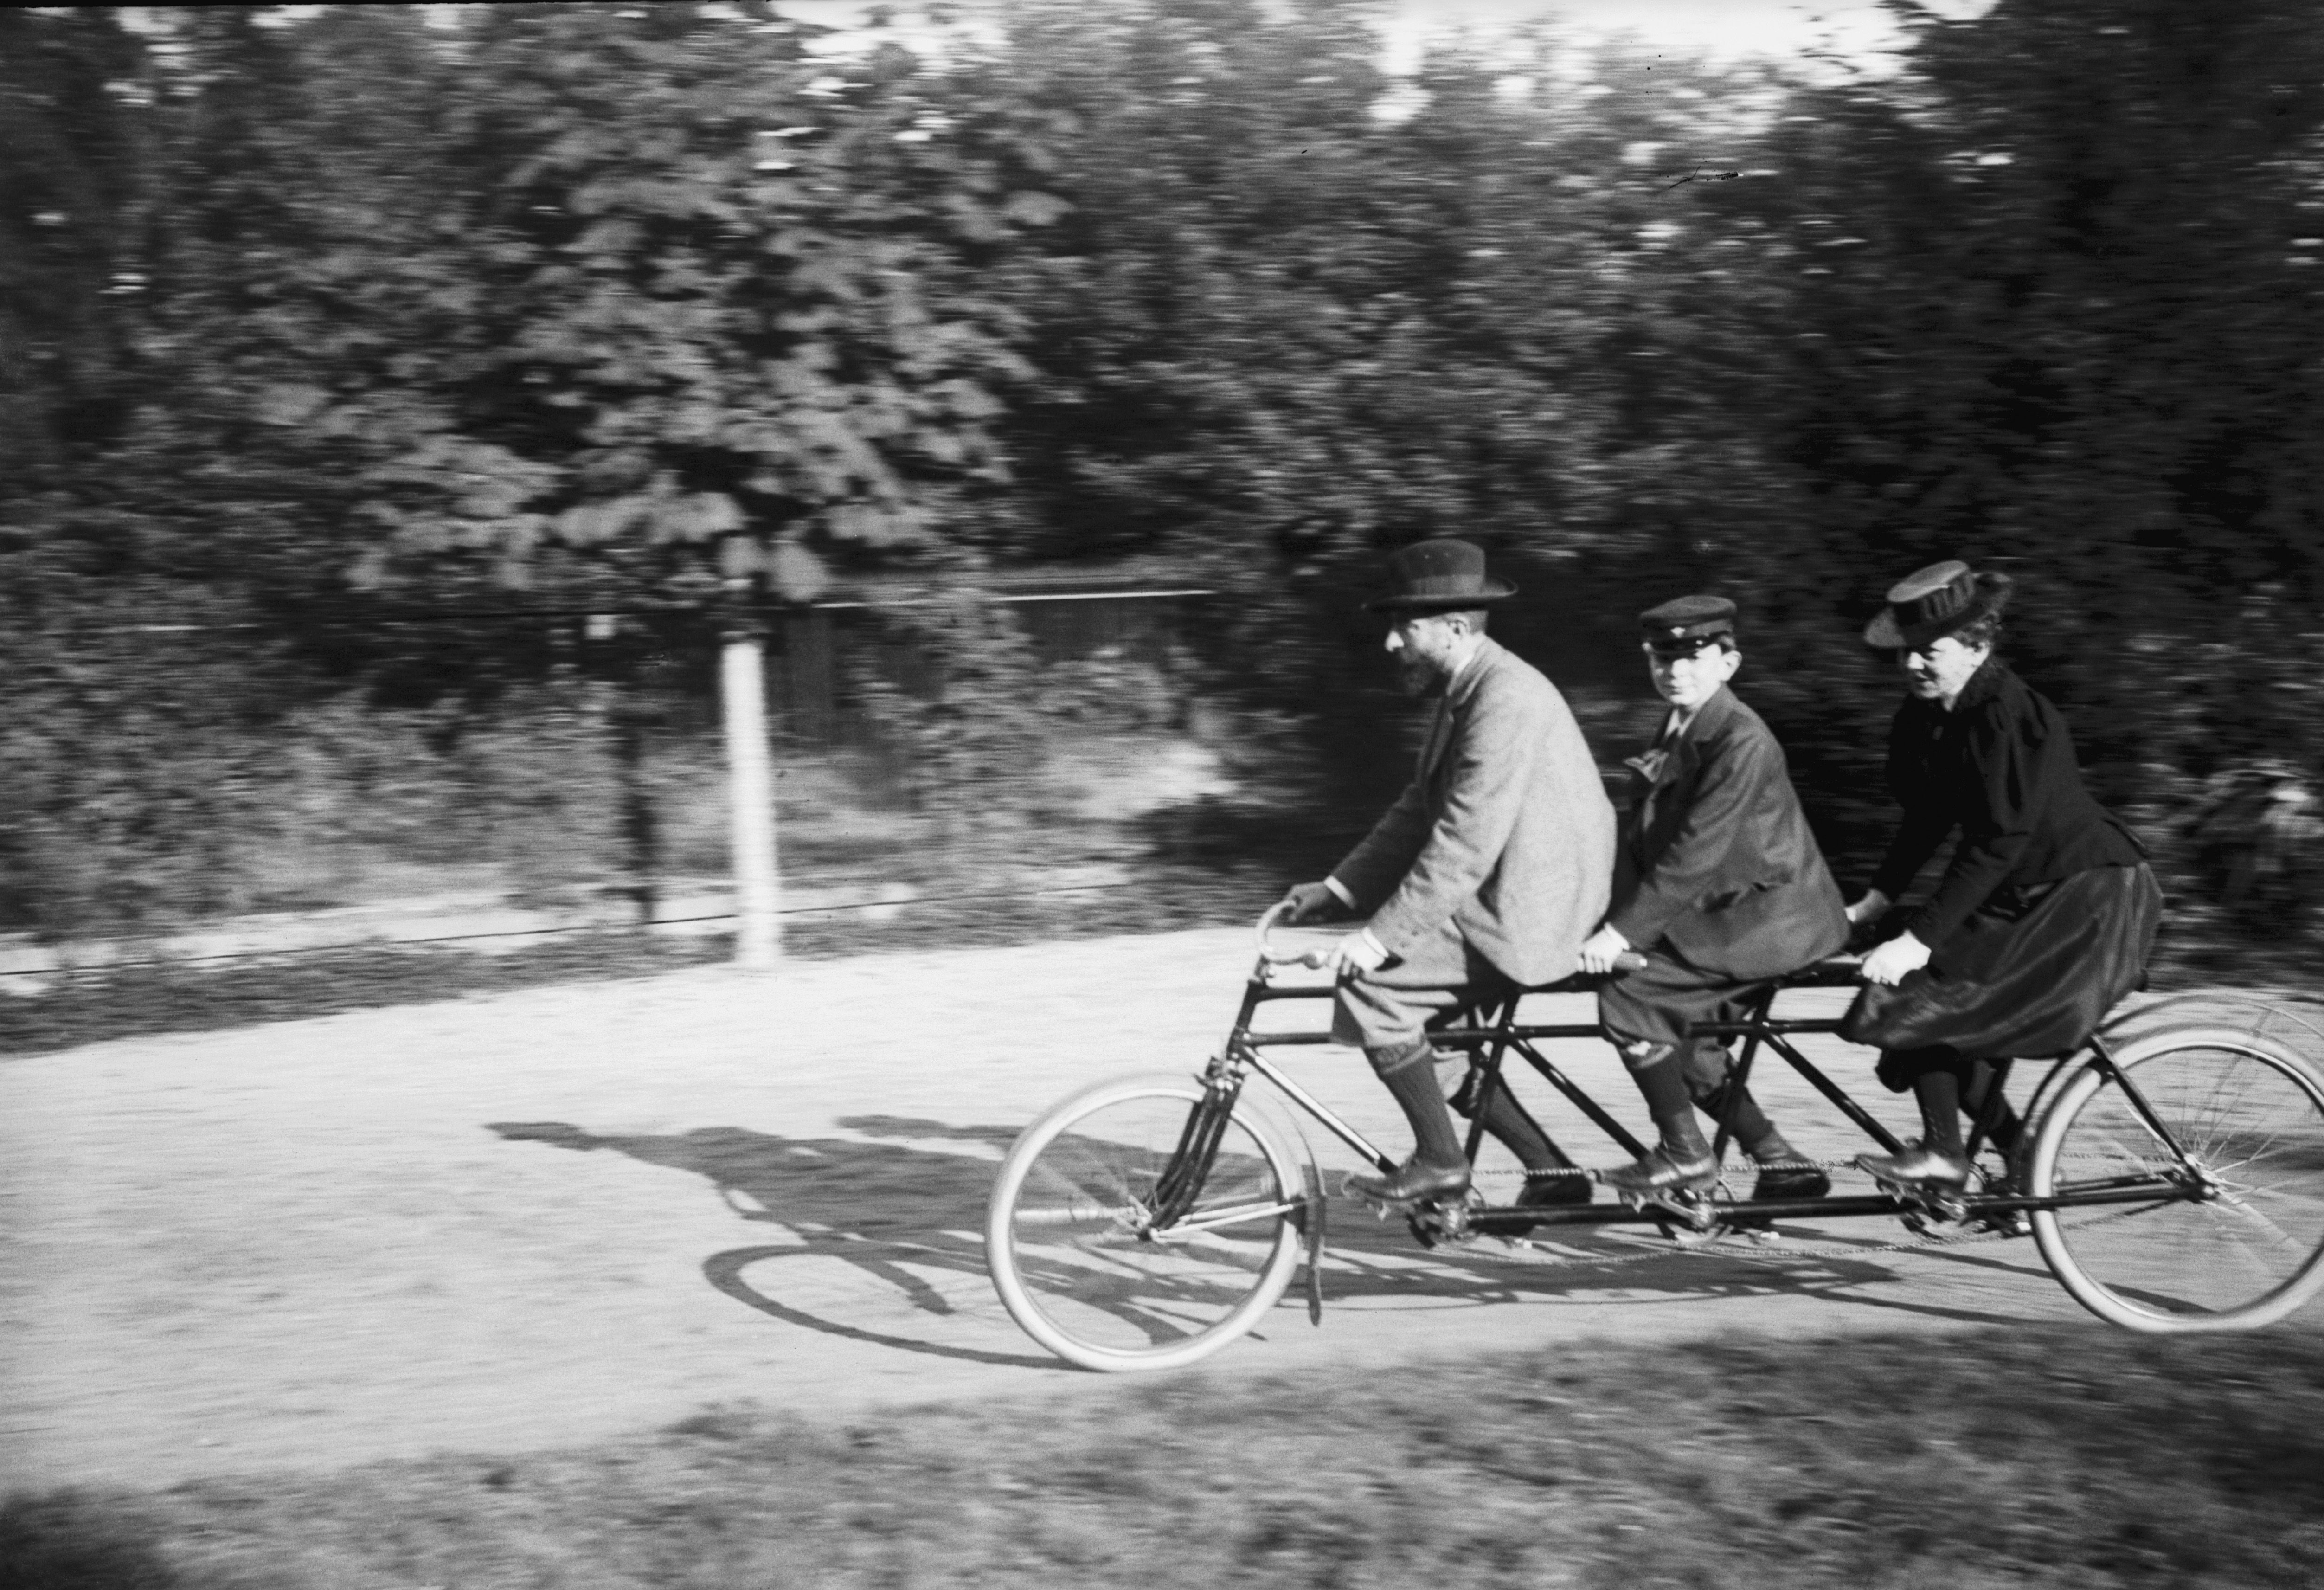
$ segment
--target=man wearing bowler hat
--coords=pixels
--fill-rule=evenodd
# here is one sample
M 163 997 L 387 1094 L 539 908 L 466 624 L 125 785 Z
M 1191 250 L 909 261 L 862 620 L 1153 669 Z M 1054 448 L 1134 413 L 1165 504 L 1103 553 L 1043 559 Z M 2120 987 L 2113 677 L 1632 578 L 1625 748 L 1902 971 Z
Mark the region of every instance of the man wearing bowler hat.
M 1589 749 L 1561 693 L 1538 671 L 1485 635 L 1487 609 L 1516 594 L 1510 582 L 1488 575 L 1482 550 L 1462 540 L 1435 539 L 1404 547 L 1389 559 L 1390 590 L 1366 605 L 1389 618 L 1387 647 L 1406 692 L 1438 702 L 1413 781 L 1372 830 L 1324 880 L 1292 888 L 1284 902 L 1289 921 L 1345 911 L 1370 913 L 1370 924 L 1337 945 L 1333 1036 L 1363 1050 L 1413 1126 L 1416 1152 L 1393 1173 L 1351 1178 L 1351 1189 L 1388 1202 L 1459 1196 L 1471 1177 L 1438 1073 L 1429 1030 L 1487 993 L 1558 980 L 1574 972 L 1578 946 L 1606 909 L 1615 821 Z M 1499 1090 L 1483 1105 L 1485 1127 L 1535 1171 L 1572 1168 L 1508 1093 Z M 1587 1200 L 1587 1180 L 1530 1179 L 1520 1204 Z
M 1736 1141 L 1760 1165 L 1755 1199 L 1818 1197 L 1829 1191 L 1829 1178 L 1798 1158 L 1744 1088 L 1730 1082 L 1724 1042 L 1692 1035 L 1695 1023 L 1737 1020 L 1747 1000 L 1772 980 L 1841 949 L 1849 935 L 1842 899 L 1801 810 L 1781 746 L 1761 718 L 1727 687 L 1740 665 L 1731 601 L 1701 594 L 1670 600 L 1639 615 L 1651 682 L 1672 708 L 1649 751 L 1633 760 L 1629 805 L 1622 822 L 1610 911 L 1578 955 L 1584 971 L 1608 973 L 1626 952 L 1643 953 L 1646 965 L 1604 984 L 1599 994 L 1600 1021 L 1644 1093 L 1661 1138 L 1639 1162 L 1600 1175 L 1618 1192 L 1642 1197 L 1702 1186 L 1716 1177 L 1717 1164 L 1693 1115 L 1697 1105 L 1732 1127 Z

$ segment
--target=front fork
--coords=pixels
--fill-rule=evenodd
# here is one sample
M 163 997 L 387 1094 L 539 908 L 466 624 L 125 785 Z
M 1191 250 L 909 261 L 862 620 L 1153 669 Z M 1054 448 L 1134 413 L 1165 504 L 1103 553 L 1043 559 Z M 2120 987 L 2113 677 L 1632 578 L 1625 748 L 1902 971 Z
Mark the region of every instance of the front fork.
M 1264 985 L 1256 979 L 1248 985 L 1233 1030 L 1204 1072 L 1204 1096 L 1191 1109 L 1178 1145 L 1157 1183 L 1152 1218 L 1157 1227 L 1185 1217 L 1207 1179 L 1224 1133 L 1250 1073 L 1254 1058 L 1246 1039 Z M 1310 1154 L 1302 1154 L 1298 1207 L 1293 1216 L 1301 1234 L 1310 1323 L 1321 1326 L 1323 1306 L 1322 1276 L 1328 1201 L 1320 1171 Z
M 1150 1216 L 1152 1225 L 1166 1228 L 1188 1216 L 1210 1175 L 1244 1081 L 1243 1068 L 1222 1057 L 1211 1064 L 1205 1074 L 1204 1096 L 1189 1111 L 1178 1142 L 1156 1185 Z

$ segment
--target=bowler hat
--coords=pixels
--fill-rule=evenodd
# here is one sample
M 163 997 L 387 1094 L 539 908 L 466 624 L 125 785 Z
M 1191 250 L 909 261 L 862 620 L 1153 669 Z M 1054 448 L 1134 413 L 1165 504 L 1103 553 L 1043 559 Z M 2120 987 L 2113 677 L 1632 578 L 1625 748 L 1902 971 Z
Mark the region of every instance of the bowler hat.
M 1866 627 L 1863 637 L 1868 645 L 1888 651 L 1924 646 L 2004 607 L 2015 583 L 2007 574 L 1973 572 L 1966 562 L 1949 560 L 1923 568 L 1892 587 L 1886 594 L 1886 605 Z
M 1512 582 L 1485 574 L 1485 554 L 1479 546 L 1455 538 L 1437 538 L 1412 543 L 1392 554 L 1388 564 L 1391 589 L 1364 604 L 1367 611 L 1422 613 L 1465 610 L 1504 600 L 1517 593 Z
M 1660 655 L 1687 657 L 1734 633 L 1735 604 L 1729 599 L 1703 595 L 1692 595 L 1671 599 L 1640 614 L 1639 620 L 1647 646 Z

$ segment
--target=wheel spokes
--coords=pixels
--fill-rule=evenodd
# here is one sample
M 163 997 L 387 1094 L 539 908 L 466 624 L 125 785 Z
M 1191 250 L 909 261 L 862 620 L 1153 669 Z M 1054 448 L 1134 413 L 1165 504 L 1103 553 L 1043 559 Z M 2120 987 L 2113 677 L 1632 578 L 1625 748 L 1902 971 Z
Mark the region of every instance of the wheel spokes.
M 2231 1044 L 2200 1041 L 2181 1049 L 2160 1048 L 2122 1062 L 2122 1070 L 2155 1117 L 2152 1124 L 2116 1080 L 2106 1077 L 2079 1095 L 2052 1147 L 2052 1190 L 2065 1197 L 2157 1180 L 2184 1189 L 2182 1196 L 2077 1222 L 2053 1216 L 2046 1253 L 2078 1298 L 2121 1323 L 2174 1329 L 2209 1320 L 2236 1324 L 2303 1294 L 2324 1251 L 2324 1087 L 2311 1086 L 2300 1064 Z
M 1074 1361 L 1102 1368 L 1166 1361 L 1206 1350 L 1205 1338 L 1230 1339 L 1279 1291 L 1298 1251 L 1290 1216 L 1303 1206 L 1287 1167 L 1241 1116 L 1212 1117 L 1219 1134 L 1195 1183 L 1178 1162 L 1199 1094 L 1178 1085 L 1092 1097 L 1065 1127 L 1031 1149 L 1005 1213 L 996 1212 L 994 1232 L 1013 1284 L 1001 1289 L 1013 1314 L 1036 1337 Z M 1176 1218 L 1157 1225 L 1156 1211 L 1167 1188 Z

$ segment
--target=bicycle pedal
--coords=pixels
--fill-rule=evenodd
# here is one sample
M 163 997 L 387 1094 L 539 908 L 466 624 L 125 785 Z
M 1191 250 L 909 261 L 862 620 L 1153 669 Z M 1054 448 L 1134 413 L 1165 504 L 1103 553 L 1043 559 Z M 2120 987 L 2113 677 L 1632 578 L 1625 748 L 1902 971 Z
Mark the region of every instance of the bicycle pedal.
M 1959 1225 L 1967 1222 L 1968 1211 L 1965 1200 L 1958 1194 L 1923 1188 L 1906 1196 L 1928 1219 L 1945 1225 Z
M 1876 1188 L 1898 1200 L 1937 1214 L 1942 1218 L 1958 1219 L 1966 1215 L 1965 1189 L 1924 1181 L 1894 1180 L 1875 1176 L 1873 1179 Z
M 1703 1228 L 1719 1223 L 1719 1209 L 1711 1196 L 1716 1186 L 1716 1178 L 1706 1178 L 1699 1182 L 1674 1186 L 1655 1190 L 1648 1195 L 1648 1202 L 1698 1228 Z
M 1698 1206 L 1674 1206 L 1666 1203 L 1660 1206 L 1688 1230 L 1696 1233 L 1715 1234 L 1723 1229 L 1716 1213 L 1707 1207 Z
M 1471 1225 L 1467 1203 L 1437 1204 L 1433 1201 L 1416 1206 L 1407 1216 L 1407 1225 L 1413 1235 L 1424 1247 L 1432 1249 L 1443 1244 L 1463 1244 L 1471 1241 L 1479 1234 Z
M 1907 1229 L 1920 1235 L 1949 1236 L 1966 1229 L 1969 1224 L 1968 1208 L 1961 1200 L 1940 1194 L 1924 1197 L 1914 1201 L 1914 1206 L 1903 1212 L 1899 1217 Z
M 1674 1188 L 1639 1194 L 1635 1201 L 1626 1194 L 1622 1201 L 1631 1208 L 1652 1216 L 1667 1234 L 1674 1234 L 1678 1227 L 1694 1233 L 1715 1232 L 1722 1226 L 1717 1208 L 1709 1202 Z

